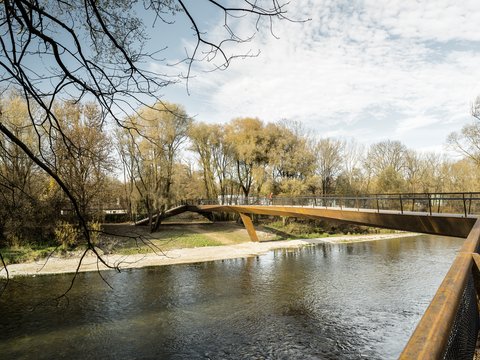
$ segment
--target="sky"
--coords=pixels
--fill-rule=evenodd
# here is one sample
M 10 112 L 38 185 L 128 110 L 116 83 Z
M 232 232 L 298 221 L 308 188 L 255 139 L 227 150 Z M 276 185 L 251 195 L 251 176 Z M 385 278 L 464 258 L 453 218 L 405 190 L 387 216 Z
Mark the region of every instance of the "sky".
M 198 121 L 213 123 L 225 123 L 236 117 L 257 117 L 268 123 L 284 119 L 301 122 L 309 133 L 316 137 L 355 138 L 359 143 L 369 144 L 388 139 L 399 140 L 410 148 L 420 151 L 444 152 L 447 135 L 473 120 L 470 114 L 471 105 L 480 92 L 480 6 L 477 0 L 424 0 L 362 0 L 292 0 L 286 8 L 290 19 L 299 20 L 312 19 L 305 22 L 275 21 L 273 25 L 274 37 L 267 29 L 261 28 L 252 41 L 238 46 L 234 49 L 238 54 L 261 51 L 257 57 L 234 60 L 226 71 L 209 72 L 212 64 L 205 62 L 195 65 L 189 82 L 189 96 L 183 84 L 165 89 L 164 100 L 182 103 L 188 112 Z M 197 7 L 196 12 L 202 30 L 211 38 L 221 37 L 223 18 L 211 8 Z M 180 58 L 195 45 L 190 31 L 181 31 L 170 46 L 171 54 Z M 252 19 L 243 18 L 230 24 L 236 32 L 245 36 L 253 33 Z M 177 25 L 186 27 L 180 20 Z

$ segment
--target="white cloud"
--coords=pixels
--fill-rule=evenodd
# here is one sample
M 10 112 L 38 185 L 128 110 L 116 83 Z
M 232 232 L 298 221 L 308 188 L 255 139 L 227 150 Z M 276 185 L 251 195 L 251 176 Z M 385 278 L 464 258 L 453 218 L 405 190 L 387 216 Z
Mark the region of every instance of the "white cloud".
M 430 127 L 443 124 L 435 139 L 426 139 L 427 143 L 411 145 L 419 147 L 438 147 L 448 132 L 455 130 L 469 119 L 468 113 L 471 101 L 480 93 L 480 33 L 477 28 L 480 21 L 480 8 L 475 1 L 433 1 L 419 3 L 413 0 L 395 1 L 331 1 L 299 0 L 289 4 L 289 16 L 298 19 L 311 17 L 312 21 L 304 23 L 279 22 L 274 25 L 275 34 L 280 36 L 278 41 L 267 33 L 260 34 L 253 42 L 242 45 L 239 51 L 262 49 L 258 58 L 235 61 L 226 72 L 201 73 L 206 64 L 196 67 L 196 77 L 191 79 L 192 104 L 196 95 L 202 95 L 204 102 L 194 106 L 200 120 L 223 122 L 238 116 L 257 116 L 268 122 L 286 118 L 302 121 L 309 127 L 335 134 L 375 133 L 378 129 L 378 138 L 385 138 L 394 135 L 401 139 L 413 131 L 427 131 Z M 247 25 L 243 22 L 240 30 L 244 32 Z
M 434 124 L 438 122 L 438 119 L 428 116 L 417 116 L 410 118 L 402 119 L 397 127 L 396 132 L 401 135 L 417 129 L 424 128 Z

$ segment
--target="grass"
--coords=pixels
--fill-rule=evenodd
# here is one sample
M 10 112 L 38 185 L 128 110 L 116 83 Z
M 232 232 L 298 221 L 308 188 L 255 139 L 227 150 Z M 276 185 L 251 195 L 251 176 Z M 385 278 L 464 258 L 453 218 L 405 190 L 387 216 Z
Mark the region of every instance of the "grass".
M 117 253 L 125 255 L 134 254 L 142 254 L 157 251 L 166 251 L 178 248 L 189 248 L 211 246 L 217 246 L 241 242 L 248 241 L 245 236 L 238 236 L 238 231 L 244 228 L 234 224 L 223 225 L 203 224 L 181 225 L 166 225 L 157 232 L 151 233 L 144 227 L 118 226 L 111 226 L 105 229 L 109 232 L 116 234 L 127 234 L 131 236 L 137 237 L 138 241 L 132 238 L 114 238 L 110 240 L 104 240 L 102 248 L 109 248 L 108 253 Z
M 129 235 L 133 238 L 107 236 L 99 241 L 98 246 L 104 253 L 125 255 L 161 252 L 179 248 L 189 248 L 226 245 L 250 241 L 248 236 L 242 225 L 231 223 L 218 223 L 214 224 L 165 225 L 157 232 L 151 234 L 146 227 L 135 227 L 128 225 L 111 226 L 104 229 L 109 232 L 120 235 Z M 64 256 L 66 252 L 59 247 L 57 248 L 50 243 L 29 244 L 0 248 L 1 253 L 7 265 L 34 261 L 48 257 L 54 250 L 56 256 Z M 83 246 L 78 246 L 71 251 L 81 250 Z M 137 237 L 137 241 L 132 237 Z
M 165 246 L 172 248 L 184 248 L 188 247 L 190 248 L 194 247 L 217 246 L 223 245 L 223 242 L 210 238 L 201 234 L 182 234 L 184 235 L 169 239 L 164 241 Z
M 45 258 L 51 254 L 57 248 L 53 246 L 37 245 L 24 245 L 22 246 L 16 246 L 5 248 L 0 248 L 0 252 L 2 255 L 7 265 L 12 264 L 35 261 Z
M 224 244 L 221 241 L 215 240 L 201 234 L 191 234 L 187 233 L 183 234 L 175 234 L 173 237 L 170 232 L 169 236 L 165 235 L 160 239 L 148 239 L 145 243 L 140 241 L 141 242 L 130 241 L 121 245 L 113 250 L 114 253 L 118 253 L 123 255 L 140 254 L 150 253 L 154 251 L 165 251 L 178 248 L 190 248 L 210 246 L 220 246 Z

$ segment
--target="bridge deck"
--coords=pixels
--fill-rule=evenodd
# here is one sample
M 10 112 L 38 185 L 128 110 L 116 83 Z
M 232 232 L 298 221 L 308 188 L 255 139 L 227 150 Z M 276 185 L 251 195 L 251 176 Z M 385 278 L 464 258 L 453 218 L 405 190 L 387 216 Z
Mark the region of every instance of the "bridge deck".
M 405 211 L 368 209 L 309 206 L 298 206 L 290 205 L 286 206 L 270 205 L 190 205 L 186 207 L 189 211 L 204 212 L 230 212 L 252 214 L 269 215 L 291 217 L 301 217 L 305 218 L 334 220 L 361 225 L 416 232 L 429 234 L 460 237 L 466 238 L 474 224 L 478 216 L 471 215 L 466 217 L 459 214 L 453 214 Z
M 160 214 L 162 220 L 182 213 L 188 210 L 186 205 L 179 205 L 181 206 L 174 207 L 165 211 L 163 214 Z M 135 225 L 140 226 L 148 225 L 149 221 L 149 218 L 145 218 L 135 222 Z M 157 215 L 154 215 L 152 219 L 154 222 L 156 219 Z

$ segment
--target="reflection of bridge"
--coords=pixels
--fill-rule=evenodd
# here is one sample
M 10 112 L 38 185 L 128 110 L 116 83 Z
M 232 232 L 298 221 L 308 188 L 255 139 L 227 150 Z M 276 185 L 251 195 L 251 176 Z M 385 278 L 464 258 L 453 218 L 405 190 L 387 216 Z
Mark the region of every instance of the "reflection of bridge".
M 162 217 L 172 216 L 185 211 L 193 211 L 203 214 L 215 212 L 231 212 L 239 214 L 252 241 L 259 241 L 250 214 L 333 220 L 362 225 L 438 235 L 462 237 L 466 239 L 444 280 L 400 357 L 402 359 L 440 359 L 473 359 L 480 327 L 479 310 L 480 280 L 480 257 L 479 253 L 480 232 L 480 193 L 438 193 L 436 194 L 388 194 L 349 196 L 285 197 L 276 197 L 272 199 L 255 197 L 247 198 L 230 198 L 222 203 L 217 200 L 203 200 L 187 203 L 167 211 Z

